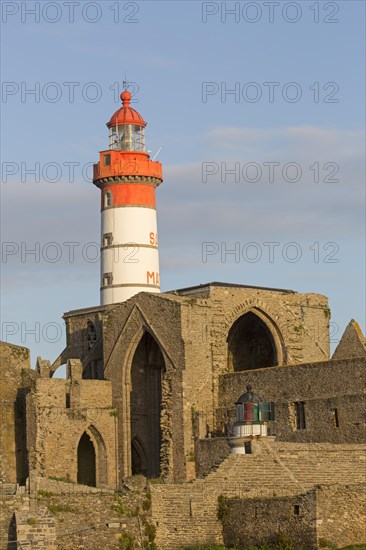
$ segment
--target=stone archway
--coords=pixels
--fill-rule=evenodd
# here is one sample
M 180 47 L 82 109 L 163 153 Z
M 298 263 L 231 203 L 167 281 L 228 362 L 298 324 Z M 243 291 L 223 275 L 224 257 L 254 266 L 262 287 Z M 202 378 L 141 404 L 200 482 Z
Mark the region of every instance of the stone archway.
M 93 442 L 88 434 L 84 432 L 80 439 L 78 446 L 77 453 L 77 482 L 84 485 L 96 486 L 96 454 Z
M 112 380 L 115 392 L 114 401 L 118 414 L 118 453 L 119 475 L 120 479 L 132 476 L 132 447 L 131 443 L 134 435 L 131 430 L 134 423 L 131 417 L 132 377 L 132 364 L 138 347 L 146 332 L 151 335 L 157 344 L 163 358 L 163 368 L 161 374 L 161 423 L 160 475 L 167 479 L 183 479 L 185 475 L 185 466 L 179 459 L 180 453 L 184 453 L 184 444 L 183 433 L 172 433 L 172 428 L 177 420 L 183 418 L 183 404 L 174 397 L 180 395 L 181 369 L 183 362 L 183 341 L 178 339 L 173 347 L 171 340 L 165 341 L 161 334 L 157 335 L 149 319 L 149 314 L 135 303 L 112 348 L 105 358 L 105 368 L 106 378 Z M 112 315 L 108 321 L 106 330 L 113 330 Z M 153 293 L 145 298 L 154 302 L 156 298 Z
M 132 474 L 143 473 L 148 477 L 160 477 L 160 471 L 162 436 L 160 423 L 162 400 L 162 377 L 165 370 L 165 364 L 163 355 L 158 344 L 150 333 L 145 331 L 137 347 L 132 360 L 131 371 L 130 411 L 131 427 L 131 460 Z
M 227 340 L 228 344 L 228 370 L 232 372 L 264 368 L 274 366 L 278 364 L 278 355 L 274 339 L 270 329 L 264 320 L 252 311 L 249 311 L 237 319 L 230 329 Z
M 81 436 L 79 442 L 77 450 L 77 483 L 94 486 L 107 485 L 108 481 L 107 462 L 107 450 L 103 438 L 97 429 L 92 425 L 90 425 Z
M 97 486 L 101 485 L 105 485 L 108 483 L 107 460 L 107 452 L 105 444 L 103 439 L 101 435 L 94 425 L 90 425 L 87 431 L 87 433 L 91 438 L 96 450 L 96 478 Z

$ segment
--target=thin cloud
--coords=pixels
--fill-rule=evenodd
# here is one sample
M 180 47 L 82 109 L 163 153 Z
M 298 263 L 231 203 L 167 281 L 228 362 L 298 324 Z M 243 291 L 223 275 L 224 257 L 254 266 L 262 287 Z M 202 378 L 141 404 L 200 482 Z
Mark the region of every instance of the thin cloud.
M 275 150 L 283 154 L 296 152 L 302 157 L 307 157 L 312 154 L 317 157 L 332 154 L 333 158 L 341 158 L 354 157 L 363 153 L 365 136 L 362 131 L 343 130 L 310 126 L 303 126 L 299 127 L 271 128 L 260 129 L 256 128 L 226 127 L 216 128 L 207 133 L 205 137 L 211 148 L 222 150 L 227 154 L 230 150 L 236 154 L 238 150 L 249 150 L 254 151 L 259 155 L 263 153 L 270 153 L 272 158 Z M 304 150 L 299 149 L 305 146 Z

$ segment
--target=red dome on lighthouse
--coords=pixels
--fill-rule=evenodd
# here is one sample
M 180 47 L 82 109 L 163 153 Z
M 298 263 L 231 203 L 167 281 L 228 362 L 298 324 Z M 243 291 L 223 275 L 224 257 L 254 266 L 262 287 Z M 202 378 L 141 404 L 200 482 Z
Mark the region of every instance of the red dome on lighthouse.
M 130 124 L 145 127 L 147 124 L 139 113 L 135 109 L 131 108 L 130 103 L 132 96 L 129 91 L 125 90 L 120 95 L 122 102 L 122 107 L 115 112 L 107 124 L 108 128 Z

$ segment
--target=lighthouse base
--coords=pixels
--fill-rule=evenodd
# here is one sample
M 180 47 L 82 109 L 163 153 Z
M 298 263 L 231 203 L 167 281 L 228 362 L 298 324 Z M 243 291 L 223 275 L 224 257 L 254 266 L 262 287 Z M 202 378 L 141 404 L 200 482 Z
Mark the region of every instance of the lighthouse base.
M 228 438 L 228 442 L 231 448 L 231 454 L 252 454 L 252 446 L 251 444 L 253 440 L 258 441 L 259 438 L 267 436 L 267 423 L 250 424 L 236 423 L 233 428 L 234 434 L 232 437 Z
M 234 436 L 238 437 L 259 436 L 267 436 L 267 423 L 260 423 L 254 424 L 250 423 L 246 424 L 242 423 L 238 423 L 233 426 Z

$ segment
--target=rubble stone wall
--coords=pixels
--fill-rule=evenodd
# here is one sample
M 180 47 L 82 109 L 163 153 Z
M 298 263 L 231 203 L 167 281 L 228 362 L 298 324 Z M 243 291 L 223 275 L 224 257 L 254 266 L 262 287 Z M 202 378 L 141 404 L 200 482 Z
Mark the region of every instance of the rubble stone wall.
M 19 482 L 25 482 L 25 478 L 27 473 L 26 464 L 25 421 L 25 413 L 23 405 L 22 374 L 22 370 L 30 370 L 30 351 L 26 348 L 14 345 L 4 342 L 0 342 L 0 373 L 1 377 L 0 392 L 0 482 L 14 483 Z
M 275 421 L 271 427 L 271 434 L 283 441 L 349 443 L 365 443 L 364 419 L 365 397 L 359 389 L 366 387 L 366 378 L 365 359 L 354 359 L 320 362 L 286 366 L 228 374 L 221 377 L 219 398 L 220 404 L 218 416 L 224 422 L 228 418 L 235 419 L 235 402 L 245 390 L 247 384 L 251 384 L 264 401 L 275 403 Z M 304 402 L 306 429 L 297 429 L 294 402 Z

